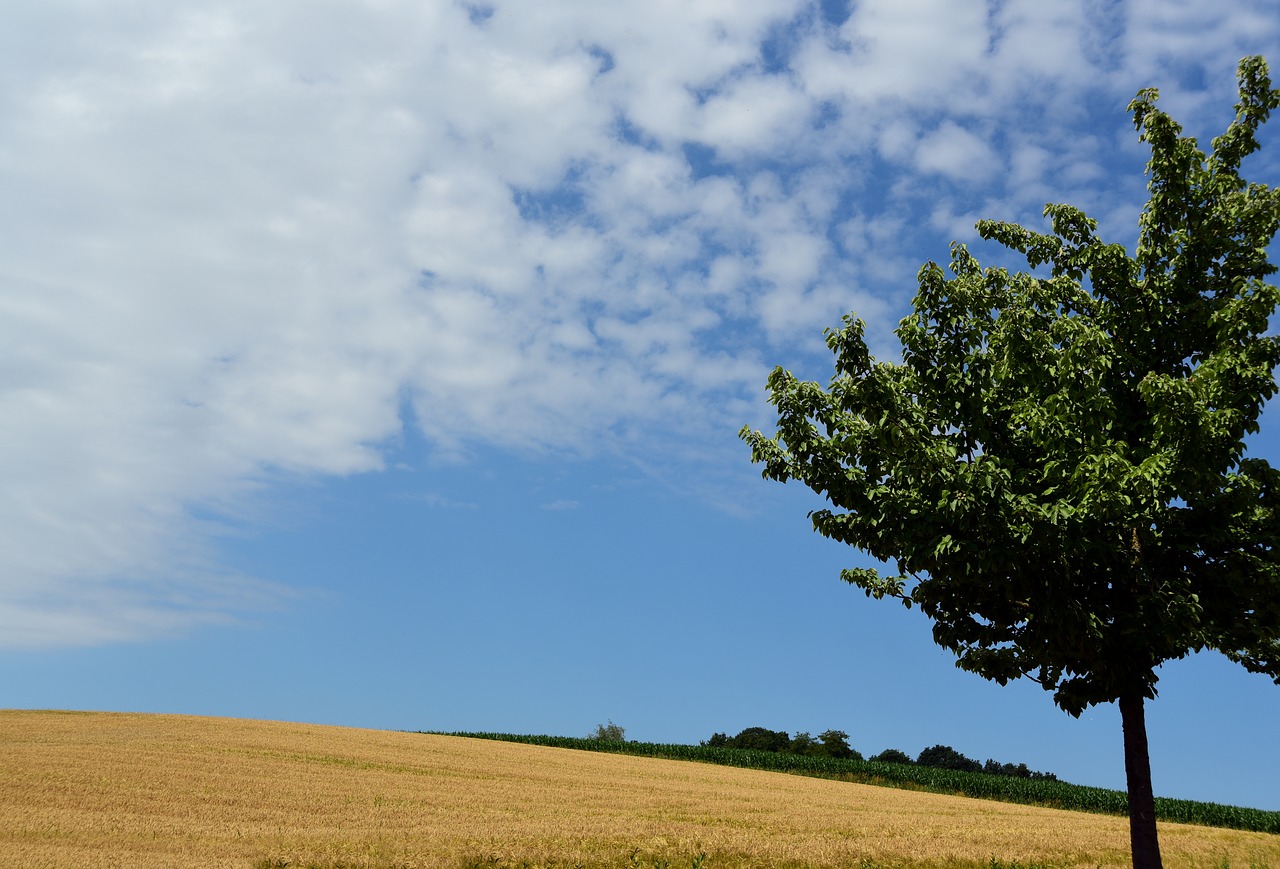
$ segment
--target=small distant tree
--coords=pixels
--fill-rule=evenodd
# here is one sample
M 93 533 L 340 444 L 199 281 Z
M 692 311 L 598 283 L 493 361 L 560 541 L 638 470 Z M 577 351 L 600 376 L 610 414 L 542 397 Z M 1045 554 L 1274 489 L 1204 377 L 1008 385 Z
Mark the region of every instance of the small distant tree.
M 707 740 L 701 741 L 700 745 L 706 747 L 728 747 L 730 740 L 726 733 L 716 732 Z
M 1280 190 L 1241 177 L 1241 162 L 1260 147 L 1256 133 L 1280 101 L 1261 56 L 1239 64 L 1236 116 L 1208 153 L 1157 105 L 1155 89 L 1141 90 L 1128 107 L 1141 140 L 1149 146 L 1148 201 L 1140 217 L 1135 251 L 1097 237 L 1097 222 L 1069 204 L 1049 205 L 1050 234 L 1003 222 L 980 221 L 977 234 L 1024 256 L 1030 272 L 982 267 L 962 244 L 952 245 L 950 275 L 932 261 L 920 269 L 912 313 L 898 325 L 903 362 L 874 360 L 856 316 L 826 335 L 837 362 L 829 389 L 776 368 L 767 383 L 779 415 L 776 437 L 742 429 L 767 479 L 799 481 L 827 498 L 833 507 L 810 513 L 815 530 L 892 566 L 886 574 L 867 568 L 846 569 L 841 577 L 876 599 L 893 598 L 933 619 L 933 640 L 956 653 L 959 667 L 1002 684 L 1024 676 L 1040 684 L 1073 717 L 1095 704 L 1116 703 L 1121 717 L 1134 869 L 1161 867 L 1144 708 L 1155 695 L 1160 665 L 1208 648 L 1280 684 L 1280 471 L 1245 453 L 1265 402 L 1275 394 L 1280 345 L 1269 324 L 1280 303 L 1267 250 L 1280 226 Z
M 590 739 L 607 742 L 625 742 L 625 729 L 609 720 L 607 724 L 599 724 L 594 732 L 587 737 Z
M 915 762 L 911 757 L 901 750 L 889 748 L 870 758 L 871 761 L 876 762 L 903 764 L 911 764 Z

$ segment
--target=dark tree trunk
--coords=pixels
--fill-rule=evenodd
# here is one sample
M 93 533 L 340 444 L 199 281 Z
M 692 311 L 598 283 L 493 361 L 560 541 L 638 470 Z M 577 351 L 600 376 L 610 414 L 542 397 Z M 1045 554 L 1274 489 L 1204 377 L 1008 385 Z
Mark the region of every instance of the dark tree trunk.
M 1143 694 L 1132 692 L 1118 698 L 1121 712 L 1130 824 L 1132 857 L 1134 869 L 1163 869 L 1159 848 L 1145 719 Z

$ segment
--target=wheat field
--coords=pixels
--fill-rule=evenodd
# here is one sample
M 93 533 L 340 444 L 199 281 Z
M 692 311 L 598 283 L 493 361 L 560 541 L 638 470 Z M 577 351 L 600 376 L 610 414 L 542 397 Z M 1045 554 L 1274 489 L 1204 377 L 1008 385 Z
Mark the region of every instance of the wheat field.
M 685 762 L 612 755 L 471 739 L 300 724 L 163 715 L 5 711 L 0 712 L 0 866 L 76 869 L 83 867 L 371 867 L 569 867 L 641 866 L 768 867 L 919 866 L 976 867 L 996 860 L 1005 865 L 1127 866 L 1127 822 L 1123 819 Z M 1163 851 L 1169 867 L 1280 867 L 1280 836 L 1170 824 L 1161 826 Z

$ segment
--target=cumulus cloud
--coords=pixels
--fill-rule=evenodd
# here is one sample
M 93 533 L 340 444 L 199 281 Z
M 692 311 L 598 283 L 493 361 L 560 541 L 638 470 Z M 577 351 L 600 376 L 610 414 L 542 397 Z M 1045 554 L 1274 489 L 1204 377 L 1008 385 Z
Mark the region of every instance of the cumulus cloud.
M 974 82 L 981 76 L 990 37 L 984 5 L 935 3 L 930 0 L 870 0 L 856 4 L 853 13 L 840 27 L 840 39 L 851 48 L 845 57 L 824 77 L 829 85 L 865 104 L 888 101 L 934 107 L 959 94 L 970 92 Z
M 438 452 L 463 459 L 474 446 L 661 454 L 665 437 L 697 438 L 735 428 L 759 396 L 767 359 L 804 357 L 845 310 L 856 307 L 883 336 L 911 288 L 920 245 L 993 201 L 1017 210 L 1066 183 L 1119 213 L 1125 202 L 1100 190 L 1104 154 L 1075 148 L 1069 110 L 1105 97 L 1114 105 L 1174 69 L 1176 99 L 1198 106 L 1192 66 L 1212 72 L 1276 35 L 1262 0 L 1207 22 L 1189 2 L 1134 13 L 1105 62 L 1093 16 L 1027 2 L 986 7 L 935 0 L 866 0 L 838 27 L 802 0 L 658 2 L 620 14 L 603 4 L 496 2 L 487 17 L 450 2 L 225 2 L 214 9 L 20 0 L 6 9 L 11 49 L 0 58 L 0 181 L 5 191 L 0 242 L 0 475 L 0 644 L 24 647 L 120 641 L 218 620 L 289 594 L 222 566 L 216 543 L 236 522 L 253 521 L 256 499 L 278 479 L 379 471 L 409 417 Z M 765 51 L 783 33 L 786 52 Z
M 983 138 L 949 120 L 925 137 L 915 150 L 915 163 L 918 170 L 927 173 L 937 173 L 956 181 L 969 182 L 980 182 L 990 179 L 1000 168 L 1000 161 L 993 148 Z

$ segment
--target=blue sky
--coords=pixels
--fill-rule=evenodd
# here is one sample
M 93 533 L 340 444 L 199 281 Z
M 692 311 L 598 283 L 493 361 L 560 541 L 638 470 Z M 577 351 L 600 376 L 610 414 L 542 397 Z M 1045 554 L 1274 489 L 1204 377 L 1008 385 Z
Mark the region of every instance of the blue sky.
M 855 309 L 878 355 L 891 358 L 918 267 L 986 217 L 1038 222 L 1045 202 L 1070 201 L 1099 219 L 1106 237 L 1130 244 L 1144 197 L 1143 154 L 1124 109 L 1139 87 L 1160 86 L 1163 106 L 1206 142 L 1230 120 L 1236 61 L 1253 52 L 1280 59 L 1280 21 L 1270 0 L 1041 3 L 919 0 L 598 3 L 297 2 L 191 5 L 11 2 L 0 64 L 0 480 L 0 706 L 198 713 L 393 728 L 584 734 L 610 718 L 638 740 L 689 742 L 759 724 L 788 732 L 844 729 L 864 754 L 947 743 L 975 758 L 1025 763 L 1081 783 L 1123 786 L 1119 716 L 1108 707 L 1071 720 L 1033 683 L 1000 688 L 957 670 L 919 614 L 867 599 L 836 577 L 860 557 L 811 533 L 807 492 L 762 481 L 736 431 L 771 426 L 763 380 L 775 363 L 822 381 L 831 371 L 820 333 Z M 1210 654 L 1167 665 L 1148 716 L 1158 793 L 1280 809 L 1280 750 L 1274 744 L 1280 689 Z M 1280 162 L 1274 129 L 1247 168 L 1252 178 L 1274 182 Z M 1280 422 L 1268 413 L 1256 454 L 1280 461 Z

